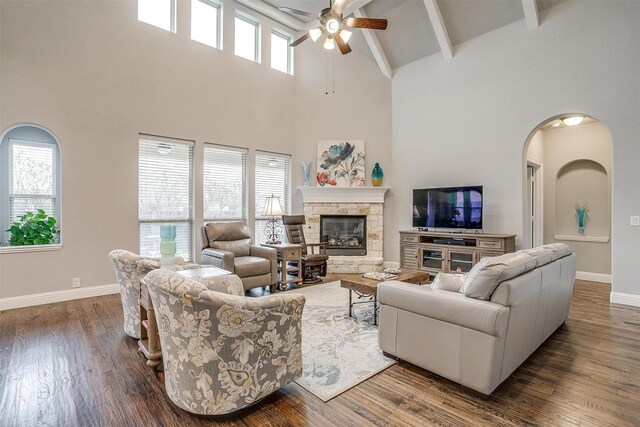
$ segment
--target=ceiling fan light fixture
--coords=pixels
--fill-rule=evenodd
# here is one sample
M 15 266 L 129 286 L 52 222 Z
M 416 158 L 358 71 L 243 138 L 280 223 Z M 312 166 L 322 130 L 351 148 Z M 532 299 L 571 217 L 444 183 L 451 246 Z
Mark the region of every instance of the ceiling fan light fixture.
M 314 42 L 318 40 L 322 34 L 322 29 L 320 28 L 317 28 L 309 30 L 309 34 L 311 38 Z
M 340 25 L 337 19 L 333 18 L 332 18 L 327 21 L 326 26 L 327 31 L 331 34 L 335 34 L 340 28 Z
M 575 126 L 579 124 L 584 120 L 584 116 L 570 116 L 572 117 L 567 117 L 562 119 L 563 123 L 568 126 Z
M 348 42 L 352 34 L 352 32 L 347 30 L 341 30 L 339 34 L 340 38 L 346 43 Z
M 335 45 L 335 43 L 332 36 L 328 36 L 324 43 L 323 47 L 328 50 L 330 50 L 334 49 Z

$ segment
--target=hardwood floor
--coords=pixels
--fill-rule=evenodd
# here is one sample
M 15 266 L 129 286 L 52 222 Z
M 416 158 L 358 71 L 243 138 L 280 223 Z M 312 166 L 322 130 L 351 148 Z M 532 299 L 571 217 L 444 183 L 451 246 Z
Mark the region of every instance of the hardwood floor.
M 0 313 L 0 426 L 194 426 L 198 425 L 273 426 L 455 425 L 558 425 L 613 426 L 640 425 L 640 309 L 608 303 L 610 286 L 578 281 L 575 287 L 569 321 L 554 334 L 487 399 L 453 383 L 403 361 L 326 403 L 294 384 L 285 387 L 254 406 L 229 417 L 196 417 L 174 406 L 165 395 L 161 374 L 156 374 L 144 364 L 142 355 L 137 352 L 137 342 L 122 333 L 122 312 L 119 295 L 114 295 L 7 311 Z

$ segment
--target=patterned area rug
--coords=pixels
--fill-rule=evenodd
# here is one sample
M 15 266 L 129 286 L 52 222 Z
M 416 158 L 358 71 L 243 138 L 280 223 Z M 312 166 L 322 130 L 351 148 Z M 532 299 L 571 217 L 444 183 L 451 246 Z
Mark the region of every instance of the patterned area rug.
M 378 328 L 372 324 L 373 304 L 359 304 L 354 309 L 354 318 L 348 317 L 348 290 L 340 287 L 340 282 L 332 282 L 291 291 L 304 294 L 306 299 L 303 315 L 302 351 L 303 355 L 303 376 L 295 382 L 325 402 L 342 393 L 396 363 L 393 359 L 384 356 L 378 345 Z

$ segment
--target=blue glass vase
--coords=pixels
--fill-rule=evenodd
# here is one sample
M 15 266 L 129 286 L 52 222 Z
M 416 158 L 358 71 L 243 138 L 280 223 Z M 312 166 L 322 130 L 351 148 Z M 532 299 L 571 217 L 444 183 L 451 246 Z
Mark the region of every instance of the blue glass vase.
M 372 184 L 373 186 L 378 187 L 382 185 L 383 183 L 383 177 L 384 179 L 383 171 L 378 162 L 376 162 L 371 174 Z

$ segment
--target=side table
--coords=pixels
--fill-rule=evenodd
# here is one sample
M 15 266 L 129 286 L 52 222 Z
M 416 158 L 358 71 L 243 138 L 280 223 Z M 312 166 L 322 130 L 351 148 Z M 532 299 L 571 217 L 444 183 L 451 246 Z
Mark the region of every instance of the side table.
M 162 356 L 161 351 L 161 344 L 158 331 L 157 322 L 152 301 L 150 297 L 145 279 L 141 279 L 140 300 L 140 332 L 139 349 L 143 353 L 147 360 L 146 364 L 151 367 L 156 368 L 160 365 Z M 178 274 L 193 279 L 212 277 L 231 274 L 229 271 L 212 266 L 212 267 L 190 269 L 177 271 Z
M 154 309 L 145 279 L 141 278 L 140 301 L 140 331 L 139 350 L 143 353 L 147 360 L 146 365 L 156 369 L 161 364 L 161 352 L 160 341 Z
M 278 276 L 278 284 L 282 290 L 287 289 L 289 283 L 301 284 L 303 280 L 302 275 L 302 245 L 285 243 L 275 244 L 271 244 L 263 243 L 262 246 L 273 248 L 277 250 Z M 288 267 L 288 262 L 297 262 L 297 266 Z M 275 292 L 274 288 L 271 292 Z

